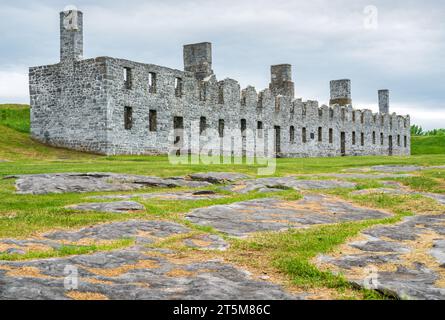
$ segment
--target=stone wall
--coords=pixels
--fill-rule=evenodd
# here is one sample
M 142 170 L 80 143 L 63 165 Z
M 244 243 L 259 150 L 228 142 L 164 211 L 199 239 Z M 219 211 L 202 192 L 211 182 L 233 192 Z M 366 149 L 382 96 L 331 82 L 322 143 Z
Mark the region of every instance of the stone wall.
M 79 61 L 65 61 L 55 65 L 31 68 L 29 72 L 30 85 L 31 125 L 31 137 L 46 144 L 60 147 L 65 147 L 77 150 L 101 153 L 105 153 L 107 142 L 106 128 L 107 124 L 107 105 L 108 101 L 105 78 L 105 59 L 99 58 Z
M 245 88 L 241 95 L 239 83 L 231 78 L 218 82 L 214 75 L 203 81 L 194 78 L 193 73 L 180 71 L 154 65 L 142 64 L 119 59 L 108 58 L 106 62 L 109 98 L 109 112 L 110 116 L 108 130 L 109 154 L 129 153 L 133 154 L 156 153 L 166 153 L 172 142 L 168 135 L 173 129 L 173 117 L 183 117 L 185 130 L 190 132 L 193 124 L 199 123 L 201 117 L 205 117 L 208 128 L 218 129 L 219 120 L 224 120 L 225 129 L 235 128 L 241 130 L 241 120 L 245 118 L 247 128 L 256 131 L 258 121 L 262 122 L 265 130 L 279 126 L 281 130 L 281 152 L 284 157 L 341 156 L 341 132 L 345 132 L 345 155 L 389 155 L 389 136 L 393 137 L 393 155 L 406 155 L 410 153 L 409 119 L 392 114 L 381 114 L 373 113 L 369 110 L 355 110 L 349 105 L 344 107 L 337 105 L 330 107 L 324 105 L 320 107 L 316 101 L 293 100 L 290 96 L 274 96 L 269 88 L 257 93 L 254 87 Z M 126 106 L 133 108 L 133 126 L 131 130 L 124 130 L 123 110 Z M 157 110 L 157 132 L 149 132 L 149 118 L 150 110 Z M 131 68 L 132 85 L 130 90 L 124 85 L 123 68 Z M 156 73 L 156 93 L 150 93 L 148 77 L 149 73 Z M 175 81 L 178 77 L 182 79 L 183 91 L 181 98 L 175 95 Z M 294 126 L 294 141 L 290 136 L 291 126 Z M 306 142 L 303 142 L 303 128 L 306 128 Z M 329 140 L 329 129 L 332 129 L 332 144 Z M 383 132 L 383 146 L 379 139 Z M 322 135 L 319 142 L 319 129 Z M 356 137 L 353 144 L 353 131 Z M 405 148 L 405 135 L 408 143 Z
M 174 119 L 181 116 L 186 133 L 196 129 L 205 118 L 206 127 L 217 132 L 223 121 L 225 130 L 234 129 L 241 131 L 242 122 L 257 135 L 258 122 L 261 122 L 267 139 L 268 129 L 280 128 L 280 155 L 287 157 L 304 157 L 352 155 L 410 155 L 410 118 L 386 113 L 373 113 L 369 110 L 354 110 L 351 105 L 351 85 L 349 80 L 339 80 L 331 82 L 331 106 L 319 105 L 317 101 L 304 101 L 294 98 L 294 86 L 291 75 L 291 66 L 286 64 L 271 67 L 271 82 L 269 88 L 257 92 L 252 86 L 241 90 L 239 83 L 232 79 L 218 81 L 212 70 L 211 43 L 203 43 L 184 46 L 185 71 L 177 70 L 159 66 L 106 57 L 79 61 L 83 48 L 79 48 L 79 41 L 72 43 L 73 38 L 81 39 L 82 24 L 65 30 L 63 26 L 67 24 L 65 13 L 61 18 L 61 44 L 69 43 L 63 51 L 60 64 L 30 68 L 31 120 L 32 137 L 47 144 L 110 155 L 121 154 L 166 154 L 174 141 Z M 156 120 L 150 127 L 150 114 L 156 113 Z M 82 23 L 82 15 L 77 14 L 75 23 Z M 131 117 L 131 125 L 124 126 Z M 342 133 L 344 133 L 344 147 L 342 147 Z M 199 142 L 204 142 L 207 138 L 202 136 Z M 390 152 L 390 139 L 392 143 L 392 152 Z M 78 34 L 74 38 L 72 32 Z
M 81 60 L 83 57 L 83 15 L 81 11 L 69 10 L 71 11 L 60 12 L 60 57 L 61 61 L 72 60 Z

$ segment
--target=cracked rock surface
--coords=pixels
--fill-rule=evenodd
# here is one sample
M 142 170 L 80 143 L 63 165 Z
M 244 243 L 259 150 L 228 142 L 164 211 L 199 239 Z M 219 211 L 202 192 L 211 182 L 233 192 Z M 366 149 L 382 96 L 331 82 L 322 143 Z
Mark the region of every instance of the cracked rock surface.
M 412 299 L 441 300 L 445 299 L 445 289 L 443 283 L 445 276 L 445 242 L 443 238 L 445 234 L 445 214 L 437 215 L 423 215 L 407 217 L 400 223 L 393 225 L 378 225 L 361 233 L 364 240 L 352 242 L 341 247 L 338 254 L 331 256 L 318 256 L 318 264 L 345 275 L 352 283 L 364 287 L 377 290 L 401 299 Z M 372 276 L 368 271 L 372 269 Z
M 321 177 L 334 177 L 340 179 L 385 179 L 404 178 L 411 177 L 414 175 L 410 174 L 406 174 L 382 173 L 378 174 L 372 173 L 336 173 L 334 174 L 328 174 L 318 175 Z
M 305 195 L 302 200 L 294 201 L 287 201 L 271 198 L 246 201 L 224 205 L 220 205 L 196 209 L 186 215 L 187 219 L 196 224 L 204 226 L 211 226 L 218 230 L 233 236 L 245 236 L 252 232 L 285 230 L 292 228 L 302 228 L 313 225 L 328 224 L 341 222 L 383 218 L 391 215 L 383 211 L 359 207 L 345 201 L 323 195 L 313 194 Z
M 407 173 L 413 173 L 426 170 L 445 169 L 444 165 L 429 166 L 409 165 L 376 165 L 378 166 L 367 167 L 363 167 L 349 168 L 342 171 L 349 172 L 355 172 L 371 174 L 375 174 L 375 172 L 379 172 L 387 174 L 393 174 L 397 175 L 399 173 L 405 172 L 404 176 L 413 176 Z
M 170 236 L 188 233 L 190 229 L 177 223 L 162 221 L 129 220 L 100 225 L 75 231 L 61 231 L 44 234 L 38 243 L 48 245 L 67 243 L 76 243 L 87 240 L 103 241 L 132 237 L 136 239 L 136 244 L 128 248 L 71 257 L 12 262 L 0 261 L 0 299 L 27 299 L 31 300 L 52 299 L 87 299 L 91 298 L 129 300 L 139 299 L 144 300 L 165 300 L 228 299 L 232 300 L 293 299 L 302 298 L 287 293 L 280 286 L 257 279 L 245 271 L 219 260 L 214 260 L 193 255 L 191 257 L 165 249 L 150 249 L 144 245 L 160 239 L 165 239 Z M 220 237 L 213 235 L 199 235 L 185 240 L 184 244 L 207 250 L 223 250 L 228 246 Z M 78 281 L 76 290 L 66 289 L 67 279 L 74 272 L 77 276 Z M 11 245 L 25 245 L 38 240 L 10 240 Z M 0 245 L 5 245 L 9 240 L 3 239 Z
M 382 165 L 378 166 L 374 166 L 370 168 L 374 171 L 383 172 L 412 172 L 425 170 L 436 169 L 445 169 L 445 166 L 427 166 L 405 165 L 406 166 L 400 165 Z
M 421 171 L 424 167 L 413 165 L 408 165 L 404 166 L 398 165 L 382 165 L 378 166 L 375 166 L 371 167 L 371 170 L 381 172 L 410 172 Z
M 190 238 L 185 239 L 183 242 L 186 246 L 203 250 L 215 250 L 224 251 L 228 249 L 229 248 L 229 244 L 220 237 L 216 235 L 204 234 L 205 235 L 201 235 Z
M 61 241 L 78 242 L 84 239 L 97 240 L 95 241 L 106 240 L 113 240 L 127 238 L 135 239 L 137 243 L 152 243 L 155 238 L 165 238 L 170 236 L 184 234 L 190 232 L 190 229 L 176 223 L 164 221 L 138 220 L 129 220 L 110 223 L 93 226 L 74 231 L 59 231 L 45 234 L 44 237 L 48 239 Z
M 118 213 L 129 213 L 135 211 L 145 210 L 145 207 L 141 204 L 136 202 L 128 201 L 121 201 L 119 202 L 114 202 L 92 203 L 87 203 L 67 206 L 66 208 L 79 211 L 95 211 L 99 212 Z
M 0 299 L 87 299 L 92 297 L 103 299 L 146 299 L 150 300 L 209 299 L 302 299 L 308 296 L 290 294 L 281 287 L 221 260 L 212 259 L 209 251 L 223 251 L 230 247 L 223 236 L 199 232 L 176 222 L 133 219 L 95 225 L 76 230 L 56 230 L 28 239 L 0 239 L 0 254 L 21 256 L 31 252 L 56 250 L 68 245 L 83 247 L 93 244 L 105 244 L 124 239 L 134 239 L 131 247 L 70 257 L 9 262 L 0 260 Z M 329 255 L 322 255 L 317 258 L 317 264 L 332 271 L 342 273 L 352 284 L 377 290 L 402 299 L 445 299 L 445 213 L 437 215 L 421 215 L 409 217 L 397 224 L 379 225 L 363 231 L 358 239 L 351 240 Z M 299 179 L 295 177 L 252 178 L 244 174 L 216 172 L 194 174 L 184 177 L 165 178 L 109 173 L 72 173 L 11 176 L 16 179 L 17 192 L 24 194 L 77 193 L 119 191 L 131 191 L 149 187 L 162 188 L 188 187 L 192 188 L 207 188 L 215 184 L 227 184 L 221 188 L 237 193 L 260 192 L 277 192 L 287 189 L 303 191 L 342 188 L 353 189 L 357 184 L 343 179 L 377 179 L 409 177 L 414 175 L 405 173 L 445 167 L 395 166 L 378 166 L 348 173 L 318 175 L 335 178 L 331 180 Z M 305 193 L 302 200 L 288 201 L 277 198 L 259 199 L 195 209 L 185 214 L 185 218 L 196 225 L 212 227 L 230 236 L 243 237 L 255 232 L 284 230 L 345 222 L 387 218 L 393 216 L 386 211 L 365 208 L 334 197 L 320 194 Z M 83 203 L 68 207 L 77 210 L 123 213 L 145 210 L 144 206 L 132 199 L 175 200 L 180 201 L 221 198 L 225 196 L 202 189 L 198 191 L 176 191 L 92 196 L 86 199 L 119 200 L 115 202 Z M 351 191 L 351 195 L 364 195 L 376 193 L 399 195 L 421 195 L 445 204 L 445 194 L 412 191 L 394 181 L 383 181 L 384 188 Z M 66 290 L 66 278 L 73 269 L 77 272 L 79 281 L 77 290 Z M 174 249 L 155 249 L 163 240 L 197 250 L 183 252 L 173 246 L 167 246 Z
M 280 177 L 278 178 L 262 178 L 251 180 L 240 181 L 226 187 L 227 190 L 239 193 L 247 193 L 258 190 L 264 192 L 279 191 L 284 189 L 307 190 L 323 189 L 346 188 L 352 188 L 356 186 L 356 183 L 337 180 L 299 180 L 294 177 Z
M 156 193 L 134 194 L 115 195 L 95 196 L 89 197 L 89 199 L 131 199 L 136 198 L 149 199 L 172 200 L 184 200 L 186 201 L 212 199 L 216 199 L 223 198 L 223 195 L 219 195 L 214 192 L 210 191 L 179 191 L 177 192 L 162 192 Z
M 238 173 L 216 172 L 209 172 L 205 173 L 200 173 L 188 175 L 191 180 L 208 182 L 214 184 L 220 184 L 237 181 L 238 180 L 246 179 L 251 178 L 247 175 Z
M 166 188 L 183 187 L 190 187 L 194 188 L 205 187 L 212 184 L 204 181 L 193 181 L 182 178 L 164 178 L 123 174 L 107 173 L 62 173 L 60 174 L 43 174 L 10 176 L 5 178 L 11 179 L 16 178 L 16 185 L 17 193 L 22 194 L 40 194 L 77 192 L 77 193 L 113 191 L 127 191 L 150 187 Z
M 0 264 L 0 281 L 2 285 L 0 292 L 0 299 L 28 299 L 32 300 L 53 299 L 63 300 L 70 299 L 84 299 L 91 295 L 98 296 L 102 299 L 131 300 L 183 300 L 210 299 L 214 300 L 227 299 L 233 300 L 294 299 L 298 298 L 287 293 L 279 286 L 263 281 L 254 280 L 244 271 L 217 260 L 191 261 L 185 258 L 183 262 L 170 252 L 144 250 L 143 248 L 134 247 L 127 249 L 96 253 L 91 255 L 45 260 L 38 260 L 23 262 L 5 262 Z M 76 291 L 65 289 L 66 278 L 74 269 L 79 279 Z
M 0 239 L 0 254 L 15 249 L 25 252 L 32 251 L 44 251 L 52 249 L 57 249 L 64 245 L 81 245 L 86 242 L 100 243 L 102 241 L 109 241 L 125 239 L 134 239 L 137 244 L 150 244 L 157 240 L 171 236 L 189 233 L 190 229 L 180 224 L 166 221 L 136 220 L 137 219 L 100 224 L 76 230 L 71 230 L 55 231 L 46 233 L 37 238 L 31 239 Z M 208 242 L 213 245 L 212 240 L 220 244 L 227 244 L 223 240 L 216 236 L 216 238 L 209 238 Z

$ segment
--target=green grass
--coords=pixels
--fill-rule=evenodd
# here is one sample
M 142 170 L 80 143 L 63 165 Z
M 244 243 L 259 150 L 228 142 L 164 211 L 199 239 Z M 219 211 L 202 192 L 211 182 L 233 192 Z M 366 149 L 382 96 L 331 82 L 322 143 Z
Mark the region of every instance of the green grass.
M 429 177 L 421 176 L 414 176 L 416 177 L 411 177 L 396 179 L 397 180 L 401 182 L 405 185 L 410 187 L 411 189 L 419 191 L 439 193 L 445 193 L 445 184 L 441 184 L 437 179 Z
M 259 234 L 247 240 L 235 240 L 231 250 L 246 252 L 253 258 L 269 259 L 274 266 L 284 273 L 289 276 L 293 284 L 304 289 L 317 288 L 325 288 L 336 289 L 342 299 L 354 297 L 347 297 L 347 290 L 353 290 L 352 285 L 341 275 L 336 275 L 328 271 L 321 270 L 314 265 L 312 260 L 320 254 L 328 254 L 339 245 L 344 243 L 350 238 L 357 235 L 360 231 L 378 224 L 389 224 L 399 222 L 402 216 L 401 214 L 391 218 L 379 220 L 372 220 L 361 222 L 342 223 L 334 225 L 318 226 L 305 230 L 293 230 L 285 232 L 271 232 Z M 361 290 L 362 299 L 384 299 L 385 297 L 373 291 L 365 290 Z
M 55 160 L 79 159 L 86 160 L 95 158 L 95 156 L 72 151 L 68 150 L 49 147 L 36 142 L 31 139 L 29 134 L 30 128 L 30 113 L 29 106 L 25 105 L 16 105 L 4 104 L 0 106 L 0 160 L 19 161 L 26 163 L 34 160 L 38 163 L 42 160 L 50 161 Z
M 340 223 L 335 225 L 317 226 L 307 229 L 300 229 L 283 232 L 274 232 L 260 233 L 246 240 L 233 240 L 232 250 L 242 252 L 247 259 L 267 259 L 282 272 L 289 276 L 293 284 L 305 289 L 314 288 L 327 288 L 336 289 L 342 298 L 348 298 L 347 291 L 353 288 L 342 275 L 336 275 L 330 272 L 321 270 L 314 265 L 313 259 L 320 254 L 329 254 L 339 245 L 344 243 L 349 239 L 357 235 L 363 230 L 379 224 L 393 224 L 399 222 L 403 217 L 410 216 L 427 208 L 441 212 L 444 208 L 431 200 L 418 195 L 402 195 L 373 194 L 362 196 L 352 196 L 349 189 L 339 189 L 326 192 L 368 207 L 383 209 L 393 212 L 394 216 L 388 218 L 355 222 Z M 373 291 L 361 290 L 362 298 L 367 299 L 384 299 L 385 297 Z
M 20 105 L 2 104 L 0 107 L 0 124 L 2 125 L 23 133 L 30 133 L 30 110 L 28 105 Z
M 114 241 L 108 244 L 91 245 L 79 246 L 75 245 L 71 245 L 61 246 L 60 248 L 43 251 L 31 251 L 26 253 L 22 255 L 18 254 L 10 254 L 4 253 L 0 254 L 0 261 L 19 261 L 39 259 L 46 259 L 50 258 L 63 257 L 75 255 L 79 255 L 90 254 L 101 251 L 110 251 L 123 248 L 128 247 L 134 244 L 136 242 L 132 239 L 122 239 L 120 240 Z
M 259 165 L 178 165 L 172 166 L 166 156 L 141 156 L 137 159 L 129 159 L 123 156 L 121 160 L 109 160 L 105 157 L 80 154 L 70 151 L 43 147 L 27 139 L 23 149 L 16 145 L 12 147 L 5 146 L 0 136 L 0 159 L 13 160 L 14 164 L 0 162 L 0 175 L 49 173 L 64 172 L 105 172 L 126 173 L 161 176 L 162 177 L 184 175 L 197 172 L 216 171 L 227 172 L 232 171 L 256 175 Z M 421 155 L 409 157 L 357 157 L 335 158 L 291 159 L 277 159 L 277 169 L 275 175 L 280 176 L 292 174 L 314 174 L 338 172 L 345 169 L 363 166 L 386 165 L 402 165 L 406 164 L 419 165 L 443 165 L 445 161 L 445 155 Z M 6 142 L 10 144 L 11 139 Z
M 222 192 L 225 198 L 188 201 L 183 201 L 178 206 L 178 201 L 166 200 L 160 200 L 134 199 L 145 205 L 146 211 L 139 213 L 126 214 L 91 212 L 78 212 L 63 208 L 68 205 L 86 202 L 106 202 L 110 200 L 85 199 L 91 195 L 138 193 L 168 191 L 164 189 L 149 189 L 130 192 L 100 192 L 85 194 L 74 193 L 39 195 L 22 195 L 14 193 L 14 180 L 0 180 L 0 234 L 0 238 L 11 237 L 28 237 L 37 232 L 42 232 L 54 228 L 76 228 L 104 222 L 125 220 L 130 218 L 139 219 L 168 219 L 184 223 L 186 223 L 177 215 L 197 208 L 267 197 L 283 197 L 287 199 L 298 199 L 301 195 L 291 190 L 286 190 L 274 194 L 260 193 L 237 194 Z M 205 189 L 219 191 L 214 187 Z M 187 190 L 182 187 L 176 190 Z
M 422 174 L 423 176 L 433 178 L 442 183 L 445 183 L 445 169 L 435 169 L 433 170 L 426 170 L 422 172 Z
M 411 141 L 412 145 L 412 155 L 429 154 L 445 154 L 445 136 L 413 136 Z

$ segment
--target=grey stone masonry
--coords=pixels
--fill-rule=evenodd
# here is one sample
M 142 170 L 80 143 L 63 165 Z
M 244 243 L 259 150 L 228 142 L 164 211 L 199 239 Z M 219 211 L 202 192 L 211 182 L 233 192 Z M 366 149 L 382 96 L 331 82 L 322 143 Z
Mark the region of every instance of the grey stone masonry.
M 378 93 L 379 111 L 380 113 L 385 114 L 389 113 L 389 90 L 379 90 Z
M 61 44 L 60 48 L 61 54 L 61 61 L 70 60 L 81 60 L 83 57 L 83 15 L 81 11 L 69 10 L 71 11 L 60 12 L 60 40 Z
M 198 79 L 202 80 L 207 77 L 213 74 L 212 65 L 212 50 L 211 43 L 205 42 L 204 43 L 185 45 L 184 48 L 184 63 L 185 71 L 193 72 Z
M 346 105 L 350 105 L 352 104 L 351 95 L 351 81 L 348 79 L 343 79 L 341 80 L 334 80 L 330 82 L 330 94 L 331 98 L 330 103 L 331 106 L 336 104 L 344 106 Z
M 325 157 L 345 155 L 410 155 L 410 117 L 387 112 L 374 113 L 370 110 L 357 110 L 352 107 L 350 80 L 331 81 L 331 100 L 329 106 L 294 98 L 294 86 L 290 64 L 272 65 L 270 87 L 258 92 L 252 86 L 242 89 L 236 80 L 230 79 L 218 80 L 212 69 L 212 45 L 207 42 L 184 46 L 184 71 L 161 66 L 108 57 L 83 59 L 83 14 L 79 11 L 67 11 L 60 14 L 61 30 L 61 61 L 57 64 L 30 68 L 31 135 L 34 139 L 49 145 L 108 155 L 125 154 L 167 154 L 175 142 L 185 140 L 177 138 L 175 130 L 182 129 L 189 133 L 197 128 L 213 130 L 222 137 L 230 129 L 240 131 L 251 130 L 256 137 L 274 130 L 279 155 L 285 157 Z M 198 139 L 200 144 L 207 139 L 204 135 Z
M 292 81 L 292 74 L 291 65 L 287 64 L 277 65 L 271 66 L 271 78 L 270 89 L 273 95 L 276 96 L 280 95 L 287 96 L 294 98 L 295 93 L 294 92 L 294 84 Z

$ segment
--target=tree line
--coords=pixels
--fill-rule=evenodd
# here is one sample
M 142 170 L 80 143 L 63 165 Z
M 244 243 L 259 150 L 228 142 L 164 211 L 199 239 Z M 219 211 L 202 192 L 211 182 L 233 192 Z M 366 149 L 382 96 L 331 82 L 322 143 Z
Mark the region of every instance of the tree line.
M 411 135 L 414 136 L 445 136 L 445 129 L 435 129 L 428 131 L 424 131 L 422 127 L 417 125 L 412 125 L 411 128 Z

